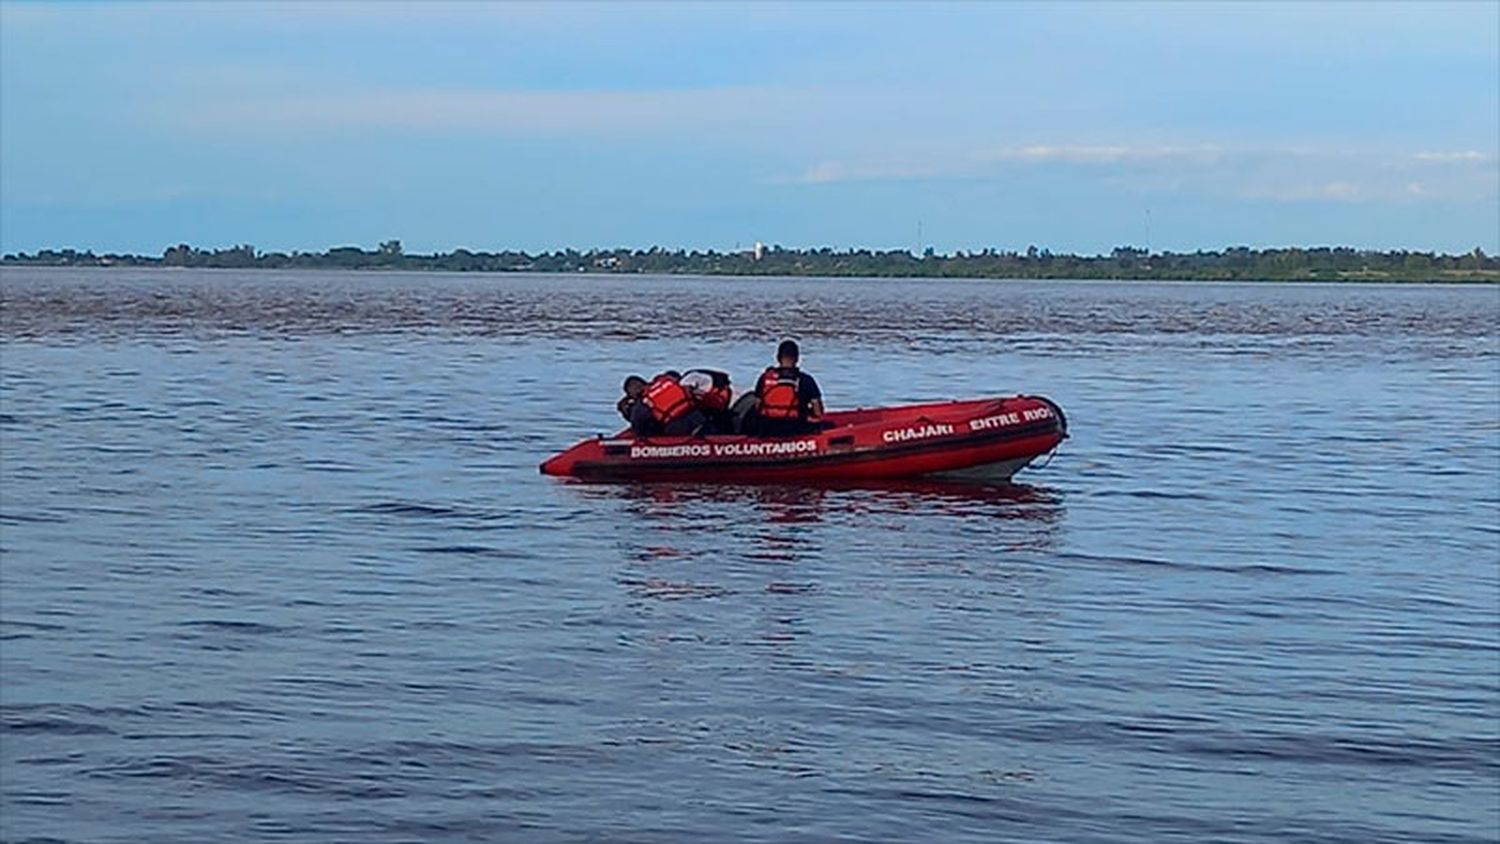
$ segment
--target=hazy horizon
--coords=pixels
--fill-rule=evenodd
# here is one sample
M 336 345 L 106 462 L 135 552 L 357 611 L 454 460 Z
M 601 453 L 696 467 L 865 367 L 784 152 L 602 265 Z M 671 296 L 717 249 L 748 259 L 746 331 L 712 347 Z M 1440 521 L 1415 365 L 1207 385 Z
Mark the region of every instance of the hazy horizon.
M 659 250 L 665 253 L 751 253 L 757 243 L 740 243 L 725 247 L 693 247 L 664 245 L 563 246 L 531 250 L 505 245 L 441 248 L 421 250 L 407 248 L 400 238 L 388 238 L 378 244 L 343 243 L 309 249 L 281 249 L 243 241 L 215 244 L 174 243 L 156 251 L 103 250 L 70 244 L 41 247 L 35 249 L 0 252 L 4 256 L 36 255 L 43 252 L 64 252 L 91 253 L 97 256 L 113 255 L 160 259 L 165 251 L 184 246 L 207 252 L 231 250 L 249 245 L 259 255 L 329 254 L 335 250 L 358 249 L 371 254 L 377 253 L 384 242 L 393 240 L 401 244 L 402 254 L 413 257 L 451 255 L 462 250 L 477 254 L 521 253 L 535 255 L 563 253 L 596 254 L 616 252 L 647 253 Z M 1198 253 L 1222 253 L 1237 249 L 1248 249 L 1257 253 L 1291 250 L 1311 251 L 1352 249 L 1362 253 L 1381 253 L 1413 252 L 1449 257 L 1460 257 L 1471 254 L 1473 249 L 1451 252 L 1393 247 L 1386 249 L 1370 249 L 1341 244 L 1288 244 L 1254 247 L 1243 244 L 1227 244 L 1216 247 L 1202 247 L 1187 250 L 1153 249 L 1151 255 L 1190 255 Z M 996 253 L 1025 255 L 1030 246 L 1060 257 L 1107 258 L 1117 249 L 1144 249 L 1142 245 L 1125 243 L 1095 252 L 1061 252 L 1030 244 L 1018 248 L 986 245 L 948 250 L 933 249 L 935 256 L 944 257 L 992 251 Z M 838 253 L 867 251 L 872 253 L 903 252 L 914 255 L 920 254 L 909 246 L 875 247 L 856 244 L 838 247 L 828 245 L 796 246 L 760 242 L 765 249 L 804 253 L 830 249 Z M 1476 247 L 1490 258 L 1497 257 L 1482 247 Z

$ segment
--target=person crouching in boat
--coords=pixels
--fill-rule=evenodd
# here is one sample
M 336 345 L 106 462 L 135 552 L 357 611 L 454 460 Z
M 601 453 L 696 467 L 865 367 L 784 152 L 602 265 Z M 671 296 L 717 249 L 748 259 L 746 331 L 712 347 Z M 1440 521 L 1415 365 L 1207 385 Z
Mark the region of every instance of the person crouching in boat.
M 631 410 L 631 428 L 637 436 L 644 437 L 656 435 L 677 436 L 691 435 L 700 430 L 707 420 L 690 393 L 681 383 L 682 377 L 677 371 L 667 371 L 656 376 L 643 390 L 639 400 Z
M 813 377 L 799 369 L 800 349 L 794 340 L 784 340 L 777 349 L 777 365 L 769 368 L 762 373 L 755 388 L 758 404 L 753 415 L 749 420 L 752 433 L 767 437 L 794 436 L 822 429 L 820 420 L 824 410 L 820 388 Z
M 627 423 L 631 423 L 633 411 L 640 401 L 649 383 L 642 377 L 638 375 L 631 375 L 626 377 L 622 386 L 624 395 L 617 403 L 617 409 Z
M 680 382 L 694 400 L 696 408 L 705 416 L 707 423 L 699 432 L 706 434 L 725 434 L 733 432 L 733 423 L 729 413 L 732 397 L 730 375 L 721 371 L 701 368 L 690 370 L 683 375 Z

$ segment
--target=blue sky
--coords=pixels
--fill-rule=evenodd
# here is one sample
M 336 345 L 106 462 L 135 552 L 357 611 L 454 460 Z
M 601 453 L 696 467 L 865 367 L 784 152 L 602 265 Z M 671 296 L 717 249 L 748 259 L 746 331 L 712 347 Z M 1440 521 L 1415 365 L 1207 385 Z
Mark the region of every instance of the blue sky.
M 408 251 L 623 246 L 730 248 L 759 240 L 791 246 L 914 248 L 918 235 L 940 251 L 991 247 L 1097 253 L 1125 243 L 1177 250 L 1244 245 L 1320 245 L 1500 252 L 1500 3 L 1170 3 L 488 4 L 312 3 L 1 4 L 0 9 L 0 251 L 69 246 L 156 254 L 174 242 L 285 251 L 401 239 Z

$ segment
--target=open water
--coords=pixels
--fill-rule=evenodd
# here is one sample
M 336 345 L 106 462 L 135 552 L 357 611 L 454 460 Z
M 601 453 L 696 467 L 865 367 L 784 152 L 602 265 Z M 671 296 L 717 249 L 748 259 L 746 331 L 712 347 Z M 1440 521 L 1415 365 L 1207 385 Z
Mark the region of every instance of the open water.
M 1500 287 L 805 280 L 4 270 L 0 285 L 0 838 L 7 842 L 404 841 L 1495 842 L 1500 825 Z M 616 429 L 612 404 L 623 374 L 711 364 L 749 383 L 783 334 L 797 335 L 832 407 L 1017 392 L 1049 395 L 1068 411 L 1073 433 L 1051 462 L 998 489 L 915 483 L 860 488 L 576 485 L 539 477 L 536 463 L 582 436 Z

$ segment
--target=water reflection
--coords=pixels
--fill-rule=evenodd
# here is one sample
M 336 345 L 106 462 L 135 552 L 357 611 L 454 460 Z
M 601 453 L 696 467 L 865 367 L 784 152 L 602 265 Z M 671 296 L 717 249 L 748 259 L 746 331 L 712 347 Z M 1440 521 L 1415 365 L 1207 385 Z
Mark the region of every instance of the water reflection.
M 837 485 L 585 484 L 562 482 L 570 492 L 589 502 L 617 502 L 628 526 L 617 538 L 625 568 L 618 580 L 633 598 L 671 601 L 724 598 L 739 591 L 791 596 L 815 593 L 828 569 L 844 565 L 912 572 L 958 569 L 969 574 L 1004 563 L 1011 554 L 1042 552 L 1055 547 L 1066 510 L 1061 493 L 1045 487 L 1015 484 L 995 485 L 927 480 Z
M 637 630 L 623 639 L 636 653 L 642 672 L 665 687 L 692 690 L 703 676 L 754 710 L 783 713 L 746 736 L 739 722 L 703 725 L 700 710 L 678 704 L 687 691 L 675 692 L 656 727 L 669 735 L 702 734 L 746 763 L 799 776 L 818 776 L 825 766 L 796 754 L 808 732 L 839 716 L 816 703 L 828 689 L 859 687 L 869 717 L 899 719 L 933 704 L 932 689 L 956 686 L 980 708 L 1043 699 L 1048 693 L 1033 678 L 1068 652 L 1056 634 L 1055 553 L 1066 514 L 1062 492 L 1044 487 L 915 480 L 843 485 L 732 486 L 697 484 L 564 484 L 563 491 L 624 528 L 617 540 L 621 555 L 614 581 Z M 867 752 L 862 765 L 913 767 L 898 751 Z M 745 748 L 779 748 L 774 754 Z
M 800 485 L 778 486 L 756 485 L 721 485 L 701 484 L 678 484 L 568 485 L 589 498 L 617 499 L 627 502 L 626 512 L 646 519 L 656 519 L 674 516 L 690 520 L 710 506 L 715 513 L 722 511 L 720 505 L 753 505 L 743 513 L 759 513 L 763 520 L 774 524 L 817 523 L 822 521 L 828 506 L 829 487 Z
M 742 485 L 655 483 L 589 484 L 560 481 L 583 499 L 625 501 L 628 514 L 650 521 L 679 520 L 686 523 L 723 518 L 731 508 L 735 516 L 759 515 L 757 520 L 771 524 L 818 524 L 842 516 L 916 515 L 1016 520 L 1049 524 L 1058 522 L 1065 512 L 1062 493 L 1051 488 L 1024 484 L 989 484 L 928 479 L 909 479 L 836 484 L 796 485 Z

